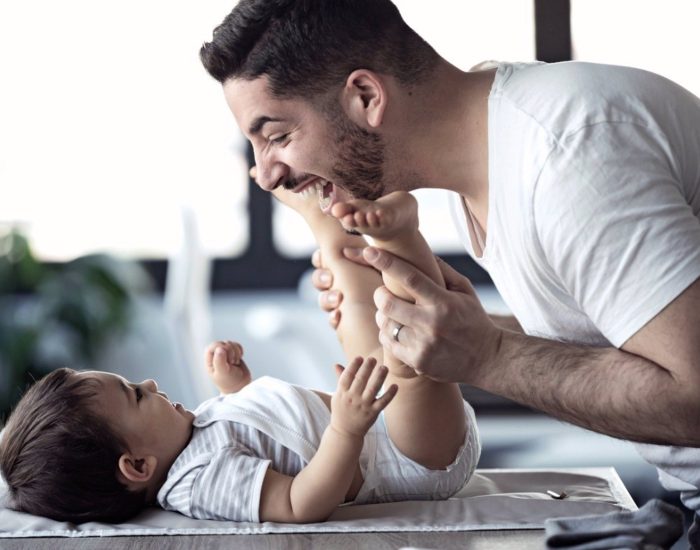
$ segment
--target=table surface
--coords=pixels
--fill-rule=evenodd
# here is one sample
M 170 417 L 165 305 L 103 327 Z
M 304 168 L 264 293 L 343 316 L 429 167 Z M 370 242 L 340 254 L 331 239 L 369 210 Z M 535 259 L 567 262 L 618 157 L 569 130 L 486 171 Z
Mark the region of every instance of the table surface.
M 430 533 L 412 532 L 337 534 L 326 533 L 310 534 L 185 536 L 148 536 L 132 537 L 0 539 L 0 550 L 17 550 L 30 548 L 34 550 L 172 550 L 180 550 L 221 550 L 233 548 L 244 550 L 342 549 L 352 550 L 370 548 L 377 550 L 393 550 L 406 547 L 447 550 L 455 549 L 484 550 L 541 550 L 544 546 L 544 530 L 539 530 L 499 531 L 434 532 Z

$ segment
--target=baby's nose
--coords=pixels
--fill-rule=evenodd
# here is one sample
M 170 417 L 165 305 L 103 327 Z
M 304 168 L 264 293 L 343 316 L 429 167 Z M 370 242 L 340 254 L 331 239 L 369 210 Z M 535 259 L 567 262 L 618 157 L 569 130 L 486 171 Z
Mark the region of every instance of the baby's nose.
M 156 392 L 158 391 L 158 386 L 155 380 L 151 379 L 149 379 L 144 382 L 144 383 L 151 391 Z

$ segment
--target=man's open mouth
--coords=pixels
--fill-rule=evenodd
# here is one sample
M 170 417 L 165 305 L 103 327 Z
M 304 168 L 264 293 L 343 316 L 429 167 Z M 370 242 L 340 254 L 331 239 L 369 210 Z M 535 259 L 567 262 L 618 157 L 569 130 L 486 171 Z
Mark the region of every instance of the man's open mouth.
M 319 178 L 309 184 L 300 190 L 299 193 L 304 197 L 309 197 L 316 192 L 318 198 L 319 208 L 326 214 L 334 202 L 335 198 L 335 186 L 330 182 Z

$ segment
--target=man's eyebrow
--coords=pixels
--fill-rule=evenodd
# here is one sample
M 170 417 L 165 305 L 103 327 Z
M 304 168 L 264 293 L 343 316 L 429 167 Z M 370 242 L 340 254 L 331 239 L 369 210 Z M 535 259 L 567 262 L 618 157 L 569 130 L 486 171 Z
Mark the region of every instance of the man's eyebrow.
M 249 128 L 249 135 L 253 136 L 259 133 L 265 124 L 269 122 L 280 122 L 284 120 L 267 116 L 260 116 L 255 119 L 252 123 Z

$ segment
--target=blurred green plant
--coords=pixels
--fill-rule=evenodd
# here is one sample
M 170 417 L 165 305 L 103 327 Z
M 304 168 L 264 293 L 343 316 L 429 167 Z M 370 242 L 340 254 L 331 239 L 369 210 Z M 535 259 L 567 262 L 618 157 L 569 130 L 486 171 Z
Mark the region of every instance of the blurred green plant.
M 104 344 L 111 338 L 127 330 L 131 317 L 134 292 L 151 288 L 150 279 L 139 266 L 101 254 L 84 256 L 62 264 L 48 264 L 39 262 L 34 256 L 27 240 L 18 230 L 14 229 L 0 236 L 0 422 L 4 420 L 25 389 L 32 383 L 52 370 L 64 366 L 83 369 L 94 363 Z

